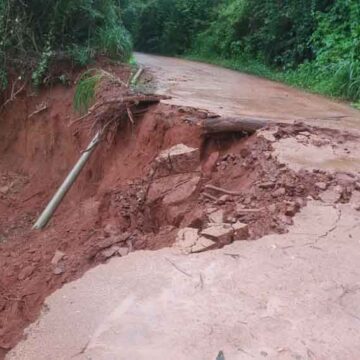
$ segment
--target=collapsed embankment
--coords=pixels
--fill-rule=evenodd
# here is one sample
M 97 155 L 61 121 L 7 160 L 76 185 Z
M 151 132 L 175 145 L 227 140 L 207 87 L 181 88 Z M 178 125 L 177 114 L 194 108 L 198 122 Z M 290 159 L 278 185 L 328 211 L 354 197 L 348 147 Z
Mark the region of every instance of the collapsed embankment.
M 188 253 L 218 248 L 237 240 L 254 240 L 273 232 L 285 232 L 294 215 L 305 204 L 308 196 L 317 197 L 321 189 L 314 184 L 329 183 L 335 180 L 326 173 L 294 172 L 278 162 L 272 154 L 272 146 L 265 136 L 240 133 L 204 137 L 196 121 L 208 116 L 206 112 L 160 104 L 151 106 L 136 117 L 135 124 L 125 123 L 117 132 L 114 141 L 102 143 L 44 231 L 31 231 L 34 221 L 88 143 L 91 136 L 89 129 L 69 126 L 75 116 L 72 111 L 73 89 L 55 86 L 37 95 L 24 94 L 9 105 L 1 115 L 0 172 L 0 349 L 8 350 L 21 338 L 24 327 L 37 318 L 46 296 L 64 284 L 79 277 L 88 269 L 114 256 L 125 256 L 128 252 L 145 249 L 154 250 L 175 244 Z M 274 133 L 277 138 L 293 136 L 308 132 L 309 128 L 303 125 L 279 127 Z M 41 106 L 47 109 L 32 116 Z

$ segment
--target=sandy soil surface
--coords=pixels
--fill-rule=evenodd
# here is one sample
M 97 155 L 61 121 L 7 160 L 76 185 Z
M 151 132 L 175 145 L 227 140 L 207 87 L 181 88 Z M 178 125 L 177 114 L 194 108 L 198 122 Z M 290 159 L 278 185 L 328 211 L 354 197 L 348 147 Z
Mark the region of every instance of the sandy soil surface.
M 318 126 L 360 130 L 360 112 L 343 103 L 330 100 L 320 96 L 307 93 L 281 84 L 212 65 L 179 59 L 136 53 L 136 60 L 154 74 L 157 84 L 159 94 L 169 94 L 174 98 L 168 102 L 172 104 L 192 106 L 209 110 L 221 115 L 233 116 L 244 115 L 257 116 L 276 121 L 291 121 L 298 120 L 305 121 Z

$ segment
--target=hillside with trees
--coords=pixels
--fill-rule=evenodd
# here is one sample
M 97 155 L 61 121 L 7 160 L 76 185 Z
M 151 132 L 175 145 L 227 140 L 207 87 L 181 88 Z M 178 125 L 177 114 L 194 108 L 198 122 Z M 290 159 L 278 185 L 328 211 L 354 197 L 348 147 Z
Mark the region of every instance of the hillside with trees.
M 131 37 L 122 24 L 120 3 L 116 0 L 0 0 L 0 88 L 6 88 L 8 84 L 8 69 L 15 70 L 18 75 L 31 75 L 33 83 L 38 86 L 43 83 L 50 65 L 59 60 L 67 59 L 83 67 L 99 54 L 126 61 L 130 58 L 132 48 Z

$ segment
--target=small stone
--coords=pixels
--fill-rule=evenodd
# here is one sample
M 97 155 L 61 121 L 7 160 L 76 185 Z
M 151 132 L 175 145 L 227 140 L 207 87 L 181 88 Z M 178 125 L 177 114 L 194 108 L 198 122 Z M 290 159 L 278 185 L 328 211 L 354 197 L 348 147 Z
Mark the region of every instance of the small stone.
M 295 215 L 299 209 L 299 206 L 295 203 L 297 202 L 288 202 L 286 208 L 285 215 L 291 217 Z
M 273 128 L 275 129 L 267 130 L 264 129 L 258 132 L 258 136 L 260 136 L 264 138 L 270 142 L 275 142 L 276 140 L 275 136 L 273 136 L 277 133 L 278 129 L 279 128 Z
M 297 135 L 296 137 L 297 141 L 301 142 L 299 143 L 307 144 L 308 142 L 308 137 L 307 137 L 303 135 Z
M 51 264 L 55 266 L 57 265 L 59 261 L 63 259 L 65 255 L 66 254 L 62 252 L 58 250 L 57 250 L 54 255 L 54 256 L 51 261 Z
M 117 254 L 120 249 L 121 248 L 117 246 L 113 246 L 109 248 L 104 250 L 101 252 L 102 256 L 106 258 L 106 259 L 111 257 Z
M 249 235 L 249 229 L 248 224 L 243 223 L 239 222 L 236 222 L 236 223 L 232 225 L 232 227 L 234 230 L 234 240 L 244 240 L 248 239 Z
M 282 187 L 283 188 L 280 188 L 273 192 L 272 196 L 274 197 L 278 197 L 286 195 L 286 189 Z
M 332 188 L 327 190 L 320 195 L 320 198 L 323 202 L 331 204 L 337 203 L 341 198 L 342 194 L 342 188 L 340 187 L 335 187 L 337 188 Z
M 111 224 L 107 224 L 104 228 L 104 230 L 105 234 L 110 235 L 108 236 L 115 235 L 119 234 L 119 231 L 115 225 Z
M 281 215 L 279 218 L 281 222 L 287 225 L 292 225 L 293 223 L 293 219 L 290 217 L 285 215 Z
M 156 158 L 156 165 L 157 169 L 156 176 L 162 177 L 171 175 L 172 174 L 178 174 L 192 172 L 196 171 L 200 164 L 200 153 L 199 149 L 189 147 L 183 144 L 177 144 L 171 148 L 164 151 Z
M 221 209 L 214 212 L 209 215 L 208 216 L 210 222 L 215 223 L 220 223 L 220 224 L 224 222 L 224 211 Z
M 303 131 L 298 134 L 308 137 L 310 137 L 311 133 L 310 135 L 310 132 L 306 131 Z
M 234 233 L 234 231 L 233 227 L 229 224 L 215 224 L 203 230 L 202 229 L 201 235 L 202 235 L 220 243 L 224 244 L 228 244 L 232 242 L 232 238 Z
M 27 266 L 21 270 L 18 276 L 18 280 L 20 280 L 20 281 L 25 279 L 32 275 L 32 274 L 34 271 L 35 270 L 34 265 L 30 265 L 28 266 Z
M 264 155 L 266 160 L 270 160 L 272 157 L 272 156 L 271 152 L 264 152 Z
M 323 191 L 327 189 L 328 185 L 324 182 L 317 182 L 315 185 L 318 189 L 323 190 Z
M 224 195 L 218 198 L 220 199 L 216 202 L 219 205 L 223 205 L 229 201 L 232 200 L 230 195 Z
M 218 161 L 219 157 L 219 152 L 214 152 L 210 154 L 208 158 L 205 162 L 202 167 L 202 171 L 206 176 L 210 176 L 214 171 L 216 169 L 216 165 Z
M 192 196 L 197 189 L 199 183 L 201 179 L 199 176 L 195 176 L 187 182 L 181 184 L 171 192 L 165 196 L 163 200 L 163 204 L 166 206 L 178 204 L 182 202 L 187 200 L 190 196 Z
M 195 245 L 191 248 L 191 253 L 196 253 L 208 250 L 215 247 L 216 246 L 216 242 L 207 238 L 203 237 L 200 237 L 197 241 Z
M 231 216 L 232 217 L 228 217 L 226 221 L 228 223 L 229 223 L 233 224 L 237 222 L 236 218 Z
M 247 196 L 243 202 L 245 205 L 249 205 L 251 203 L 252 199 L 251 195 L 250 197 L 249 195 L 248 198 Z
M 265 189 L 269 189 L 274 187 L 275 185 L 275 183 L 273 182 L 263 182 L 265 183 L 261 183 L 257 186 L 259 186 L 259 188 Z
M 118 254 L 122 257 L 127 256 L 129 253 L 129 248 L 127 247 L 120 247 L 118 251 Z
M 345 173 L 337 173 L 335 176 L 335 178 L 339 185 L 344 186 L 351 186 L 354 182 L 355 181 L 354 177 Z
M 195 228 L 184 228 L 179 230 L 177 236 L 175 244 L 175 246 L 185 253 L 189 253 L 191 252 L 191 248 L 195 245 L 199 237 L 198 232 L 199 234 L 199 230 Z
M 332 142 L 328 139 L 325 139 L 320 137 L 317 135 L 312 135 L 310 139 L 311 139 L 311 142 L 314 146 L 318 146 L 319 147 L 327 145 L 331 143 Z
M 3 186 L 1 187 L 0 188 L 0 193 L 5 194 L 10 190 L 10 187 L 8 186 Z
M 64 273 L 65 272 L 65 268 L 64 264 L 59 264 L 58 266 L 53 269 L 53 274 L 56 275 L 60 275 Z
M 268 206 L 268 210 L 272 213 L 275 213 L 277 211 L 277 207 L 276 204 L 272 204 Z

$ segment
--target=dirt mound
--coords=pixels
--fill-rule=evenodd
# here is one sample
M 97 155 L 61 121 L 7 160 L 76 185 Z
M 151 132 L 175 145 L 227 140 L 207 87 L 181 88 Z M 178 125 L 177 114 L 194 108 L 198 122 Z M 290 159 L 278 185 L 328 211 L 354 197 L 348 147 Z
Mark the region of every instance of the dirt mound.
M 202 235 L 202 243 L 189 252 L 221 247 L 235 240 L 254 240 L 273 232 L 285 232 L 294 215 L 305 204 L 308 196 L 317 197 L 320 190 L 315 184 L 321 182 L 327 184 L 333 179 L 325 173 L 295 173 L 273 159 L 271 142 L 261 136 L 240 134 L 204 138 L 199 127 L 184 120 L 189 117 L 202 119 L 205 112 L 163 105 L 154 105 L 147 112 L 138 114 L 135 126 L 127 125 L 122 127 L 111 144 L 104 143 L 97 149 L 90 162 L 60 207 L 47 229 L 41 232 L 31 230 L 34 221 L 89 141 L 89 132 L 76 131 L 70 126 L 73 89 L 56 86 L 34 98 L 27 96 L 19 99 L 8 107 L 0 122 L 2 133 L 0 145 L 0 261 L 2 272 L 0 280 L 0 348 L 8 350 L 21 338 L 24 327 L 37 318 L 45 297 L 65 283 L 79 277 L 88 269 L 114 256 L 125 256 L 128 252 L 143 249 L 153 250 L 172 245 L 179 239 L 179 229 L 189 228 Z M 278 130 L 278 136 L 296 136 L 300 130 L 290 126 Z M 29 118 L 38 105 L 46 101 L 47 110 Z M 231 229 L 226 236 L 221 235 L 225 228 Z

